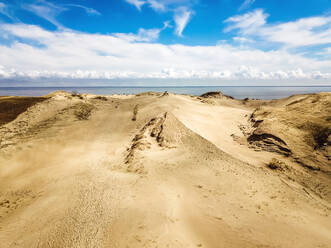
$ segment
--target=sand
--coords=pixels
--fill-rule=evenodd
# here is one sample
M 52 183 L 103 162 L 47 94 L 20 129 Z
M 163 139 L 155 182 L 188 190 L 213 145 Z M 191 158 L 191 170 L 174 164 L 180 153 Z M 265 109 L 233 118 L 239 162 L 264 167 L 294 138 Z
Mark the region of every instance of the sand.
M 331 247 L 331 174 L 330 153 L 331 93 L 292 96 L 285 99 L 268 101 L 256 100 L 235 100 L 221 94 L 207 94 L 201 97 L 152 92 L 136 95 L 118 95 L 104 96 L 72 94 L 65 92 L 55 92 L 42 98 L 0 97 L 0 198 L 0 247 L 219 247 Z

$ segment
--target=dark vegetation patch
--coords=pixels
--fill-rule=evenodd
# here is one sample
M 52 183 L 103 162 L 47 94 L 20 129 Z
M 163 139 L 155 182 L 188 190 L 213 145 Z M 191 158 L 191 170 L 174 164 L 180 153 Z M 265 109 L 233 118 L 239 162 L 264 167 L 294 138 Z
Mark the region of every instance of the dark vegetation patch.
M 169 95 L 168 91 L 166 91 L 161 95 L 164 96 L 168 96 Z
M 200 97 L 207 98 L 222 98 L 235 99 L 231 96 L 224 95 L 221 91 L 216 91 L 214 92 L 208 92 L 201 95 Z
M 267 165 L 268 168 L 274 170 L 283 170 L 286 166 L 287 165 L 283 162 L 275 158 L 273 158 Z
M 329 144 L 328 143 L 328 138 L 331 134 L 331 130 L 330 126 L 324 125 L 321 123 L 307 122 L 302 126 L 308 133 L 305 137 L 306 142 L 310 145 L 314 147 L 315 150 L 319 149 L 324 146 L 327 145 L 331 145 Z
M 71 92 L 71 95 L 72 97 L 76 97 L 80 99 L 83 99 L 83 97 L 78 91 L 74 90 Z
M 318 125 L 314 125 L 311 130 L 311 133 L 313 137 L 315 143 L 314 145 L 314 149 L 318 149 L 327 144 L 328 138 L 331 133 L 331 129 L 327 127 L 325 127 Z
M 78 105 L 74 113 L 77 119 L 80 120 L 88 120 L 90 118 L 92 111 L 95 108 L 92 105 L 88 104 L 80 104 L 82 105 Z
M 133 114 L 132 121 L 136 121 L 139 107 L 138 103 L 137 106 L 136 104 L 133 110 Z
M 30 107 L 39 102 L 41 102 L 47 99 L 48 98 L 42 97 L 0 97 L 0 126 L 10 122 L 14 120 L 20 114 L 24 112 Z
M 286 145 L 285 141 L 284 141 L 278 137 L 274 135 L 268 133 L 256 134 L 258 133 L 253 133 L 252 135 L 248 137 L 248 141 L 252 142 L 254 141 L 258 141 L 265 140 L 269 138 L 274 140 L 284 145 Z
M 92 99 L 95 99 L 104 101 L 108 101 L 107 97 L 103 96 L 97 96 Z
M 149 92 L 144 92 L 136 94 L 137 97 L 142 96 L 161 96 L 161 93 L 157 92 L 147 91 Z
M 260 134 L 256 132 L 253 132 L 247 139 L 247 140 L 251 146 L 252 145 L 266 151 L 279 153 L 285 156 L 290 156 L 292 152 L 291 151 L 288 147 L 286 143 L 280 138 L 272 134 L 268 133 L 262 133 Z

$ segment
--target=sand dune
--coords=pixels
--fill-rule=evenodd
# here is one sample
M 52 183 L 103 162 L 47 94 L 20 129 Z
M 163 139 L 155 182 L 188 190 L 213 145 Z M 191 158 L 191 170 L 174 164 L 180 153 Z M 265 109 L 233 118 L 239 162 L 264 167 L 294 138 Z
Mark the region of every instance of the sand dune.
M 150 93 L 124 96 L 120 95 L 104 96 L 72 94 L 65 92 L 55 92 L 42 98 L 0 97 L 0 230 L 0 247 L 292 247 L 331 247 L 331 196 L 330 133 L 331 93 L 292 96 L 285 99 L 265 101 L 247 99 L 239 101 L 218 93 L 206 94 L 200 97 L 185 95 Z

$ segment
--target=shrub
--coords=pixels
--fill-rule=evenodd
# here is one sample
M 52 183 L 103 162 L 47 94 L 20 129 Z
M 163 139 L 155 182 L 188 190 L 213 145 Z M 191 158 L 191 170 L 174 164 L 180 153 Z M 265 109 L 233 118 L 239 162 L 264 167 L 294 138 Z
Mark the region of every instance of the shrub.
M 327 127 L 316 127 L 316 128 L 312 130 L 312 133 L 315 143 L 314 149 L 317 149 L 322 147 L 328 141 L 328 137 L 331 133 L 331 129 L 330 129 Z
M 313 146 L 315 150 L 320 148 L 325 145 L 328 141 L 328 137 L 331 133 L 331 129 L 327 126 L 324 125 L 311 122 L 310 122 L 303 124 L 303 127 L 307 130 L 309 134 L 306 136 L 306 140 L 308 143 L 309 144 Z
M 83 99 L 83 98 L 79 92 L 77 90 L 73 90 L 71 93 L 72 96 L 74 97 L 78 97 L 79 99 Z
M 104 101 L 108 101 L 107 97 L 103 96 L 97 96 L 93 99 L 96 99 Z
M 267 167 L 273 170 L 284 170 L 282 169 L 286 166 L 285 163 L 275 158 L 271 158 L 273 159 L 267 164 Z
M 88 120 L 91 114 L 93 107 L 90 105 L 82 105 L 77 109 L 76 109 L 74 113 L 77 119 L 80 120 Z
M 135 105 L 134 109 L 133 110 L 133 114 L 132 121 L 136 121 L 138 112 L 138 105 Z

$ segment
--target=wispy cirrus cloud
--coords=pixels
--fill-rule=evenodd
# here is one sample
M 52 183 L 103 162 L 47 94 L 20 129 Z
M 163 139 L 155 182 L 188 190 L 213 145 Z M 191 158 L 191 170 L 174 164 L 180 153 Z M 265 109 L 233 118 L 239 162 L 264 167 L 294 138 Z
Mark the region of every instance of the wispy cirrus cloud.
M 192 5 L 190 0 L 124 0 L 128 3 L 134 5 L 140 12 L 143 5 L 146 5 L 158 12 L 169 12 L 169 11 L 174 13 L 173 18 L 174 23 L 175 21 L 175 32 L 174 32 L 177 36 L 181 37 L 183 36 L 182 34 L 185 28 L 192 16 L 194 12 L 193 11 L 190 7 Z
M 264 13 L 264 11 L 260 9 L 258 9 L 252 12 L 249 12 L 243 15 L 239 15 L 233 16 L 225 20 L 224 22 L 229 24 L 229 26 L 225 28 L 224 32 L 228 32 L 232 30 L 238 30 L 239 32 L 240 33 L 244 35 L 249 34 L 253 34 L 258 28 L 262 27 L 266 24 L 266 20 L 268 16 L 268 14 Z
M 63 25 L 57 21 L 57 16 L 61 13 L 67 10 L 67 8 L 48 2 L 44 0 L 40 0 L 32 4 L 26 4 L 22 5 L 23 8 L 42 18 L 46 20 L 58 28 L 63 28 Z
M 17 19 L 17 18 L 13 16 L 10 12 L 9 8 L 5 3 L 1 2 L 0 3 L 0 14 L 5 16 L 10 19 L 16 21 Z
M 254 4 L 254 2 L 257 0 L 245 0 L 239 8 L 240 11 L 245 9 L 249 7 Z
M 83 5 L 77 4 L 55 4 L 51 2 L 44 0 L 38 0 L 30 3 L 22 4 L 21 7 L 26 10 L 46 20 L 58 28 L 64 28 L 64 27 L 57 19 L 58 16 L 62 13 L 66 11 L 68 11 L 72 8 L 78 8 L 82 9 L 89 15 L 101 15 L 101 13 L 96 10 L 92 8 L 87 7 Z
M 82 5 L 76 4 L 66 4 L 65 6 L 80 8 L 84 10 L 88 15 L 101 15 L 101 13 L 95 9 L 87 7 Z
M 191 7 L 192 3 L 196 1 L 193 0 L 124 0 L 128 3 L 135 6 L 139 11 L 141 11 L 142 6 L 146 5 L 147 6 L 158 12 L 171 11 L 172 11 L 178 7 L 183 6 L 188 7 L 186 8 Z
M 176 25 L 175 32 L 176 35 L 181 37 L 183 36 L 182 34 L 191 17 L 193 13 L 192 11 L 184 7 L 179 7 L 181 8 L 176 9 L 174 16 L 174 21 Z

